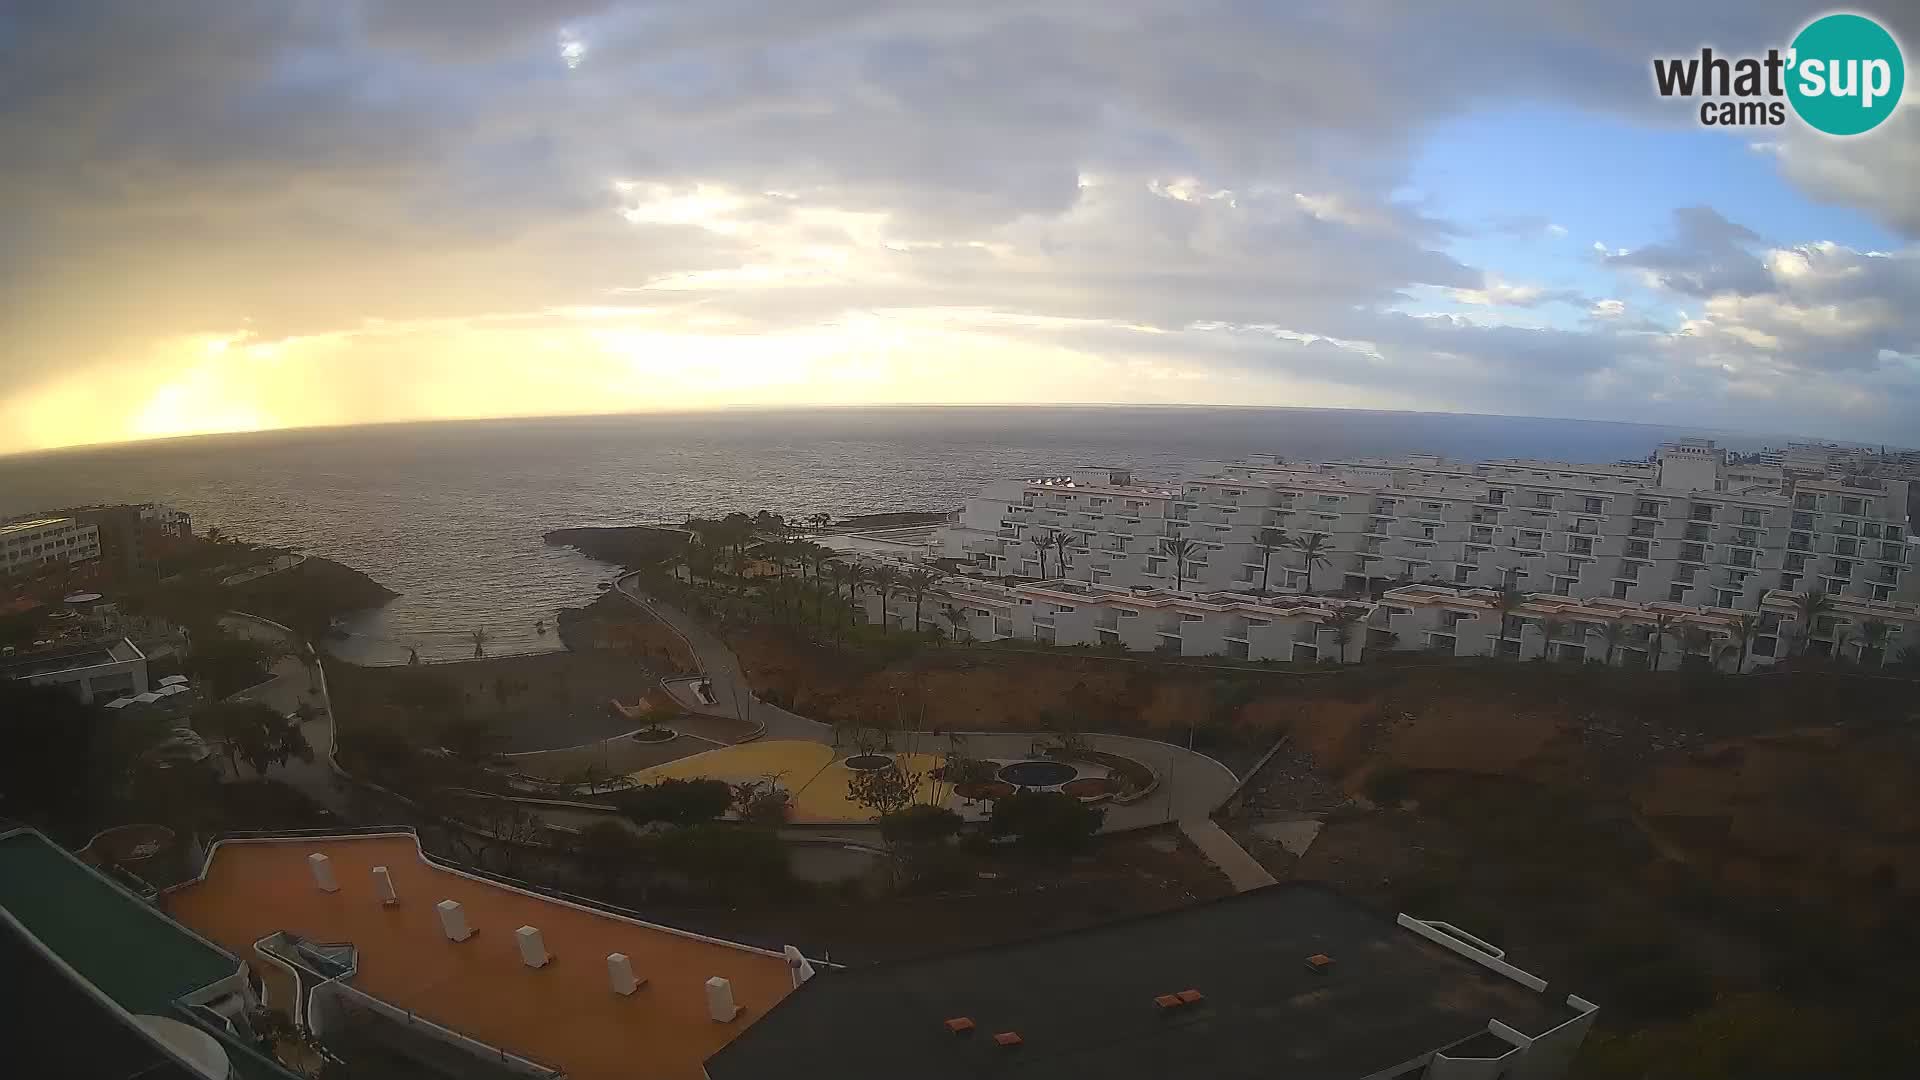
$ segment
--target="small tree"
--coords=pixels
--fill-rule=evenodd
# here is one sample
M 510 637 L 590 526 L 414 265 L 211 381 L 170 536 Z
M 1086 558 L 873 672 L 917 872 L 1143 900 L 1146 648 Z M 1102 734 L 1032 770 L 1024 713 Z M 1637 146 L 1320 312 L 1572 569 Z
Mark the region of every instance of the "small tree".
M 627 789 L 614 796 L 613 803 L 622 814 L 637 823 L 662 822 L 680 827 L 716 820 L 734 806 L 734 790 L 723 781 L 705 778 L 689 779 L 667 778 L 652 784 Z
M 276 762 L 283 764 L 288 756 L 304 748 L 304 757 L 310 760 L 312 753 L 298 727 L 287 724 L 276 710 L 260 702 L 229 701 L 217 703 L 201 710 L 192 717 L 192 725 L 204 735 L 220 741 L 230 766 L 238 776 L 238 763 L 244 761 L 259 775 Z
M 643 842 L 632 830 L 611 819 L 591 823 L 582 830 L 572 847 L 583 863 L 600 881 L 605 892 L 610 895 L 615 894 L 622 879 L 637 867 L 644 850 Z
M 760 900 L 784 891 L 792 882 L 786 847 L 772 830 L 742 828 L 721 824 L 705 824 L 664 832 L 652 842 L 661 866 L 680 874 L 703 891 L 727 899 Z
M 853 772 L 848 783 L 848 799 L 857 805 L 874 812 L 881 820 L 914 804 L 924 774 L 903 769 L 896 762 L 883 768 Z
M 1098 832 L 1104 819 L 1104 812 L 1062 792 L 1022 790 L 995 801 L 990 822 L 991 834 L 997 837 L 1013 837 L 1017 849 L 1037 855 L 1065 856 L 1084 850 Z
M 924 881 L 938 874 L 951 840 L 964 824 L 959 815 L 943 806 L 909 805 L 880 819 L 881 836 L 887 850 L 892 877 L 896 884 L 903 880 Z

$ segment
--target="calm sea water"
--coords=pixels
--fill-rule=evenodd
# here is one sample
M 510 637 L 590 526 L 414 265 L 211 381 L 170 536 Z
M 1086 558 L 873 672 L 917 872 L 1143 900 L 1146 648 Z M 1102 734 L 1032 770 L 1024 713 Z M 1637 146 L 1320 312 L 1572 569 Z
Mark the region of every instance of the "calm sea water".
M 1116 464 L 1156 479 L 1259 452 L 1305 457 L 1435 452 L 1458 458 L 1533 456 L 1602 461 L 1644 456 L 1662 439 L 1695 432 L 1628 424 L 1455 415 L 1283 409 L 1155 408 L 964 408 L 930 407 L 775 411 L 433 423 L 219 436 L 0 458 L 0 517 L 77 503 L 159 500 L 190 511 L 197 526 L 338 559 L 403 594 L 384 608 L 355 619 L 337 653 L 364 662 L 399 662 L 411 645 L 429 659 L 471 656 L 471 631 L 484 629 L 493 655 L 559 648 L 555 635 L 535 633 L 535 623 L 594 597 L 610 568 L 540 540 L 545 529 L 576 525 L 628 525 L 733 510 L 839 514 L 952 507 L 991 479 L 1044 473 L 1079 464 Z M 1760 437 L 1721 437 L 1733 446 L 1759 445 Z

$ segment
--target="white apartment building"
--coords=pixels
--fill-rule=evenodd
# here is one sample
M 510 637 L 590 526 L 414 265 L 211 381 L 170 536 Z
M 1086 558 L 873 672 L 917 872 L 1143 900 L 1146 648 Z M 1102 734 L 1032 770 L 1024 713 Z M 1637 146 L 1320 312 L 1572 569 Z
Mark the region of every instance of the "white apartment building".
M 36 572 L 56 562 L 75 563 L 98 557 L 100 553 L 99 530 L 96 526 L 80 524 L 70 517 L 43 517 L 0 524 L 0 574 L 10 575 Z
M 1387 590 L 1378 602 L 1307 595 L 1256 595 L 1228 592 L 1181 593 L 1056 579 L 1006 586 L 950 575 L 926 593 L 919 604 L 922 627 L 973 640 L 1028 640 L 1047 645 L 1083 646 L 1258 661 L 1353 663 L 1388 650 L 1527 660 L 1592 661 L 1626 667 L 1679 669 L 1691 655 L 1723 671 L 1762 669 L 1801 651 L 1796 595 L 1772 590 L 1754 611 L 1670 603 L 1535 595 L 1502 612 L 1500 590 L 1419 584 Z M 1816 626 L 1804 651 L 1881 667 L 1907 647 L 1920 647 L 1920 606 L 1838 597 Z M 877 594 L 862 595 L 866 620 L 911 629 L 916 611 L 911 594 L 895 589 L 883 612 Z M 1704 632 L 1704 638 L 1689 645 L 1689 628 Z M 1657 647 L 1652 632 L 1664 625 Z M 1740 625 L 1746 623 L 1744 655 Z
M 1797 480 L 1765 464 L 1732 465 L 1710 440 L 1685 440 L 1664 445 L 1651 463 L 1584 464 L 1524 460 L 1454 463 L 1435 457 L 1303 463 L 1254 458 L 1226 467 L 1220 475 L 1167 484 L 1142 484 L 1121 469 L 1083 468 L 1059 477 L 998 482 L 968 501 L 930 541 L 930 555 L 962 561 L 962 571 L 992 578 L 1068 578 L 1090 584 L 1184 592 L 1294 592 L 1366 595 L 1385 584 L 1432 583 L 1622 601 L 1755 610 L 1771 592 L 1819 589 L 1838 597 L 1893 604 L 1920 601 L 1906 482 L 1876 478 Z M 1315 559 L 1288 545 L 1262 550 L 1270 529 L 1293 539 L 1318 534 L 1325 550 Z M 1162 542 L 1191 541 L 1178 568 Z

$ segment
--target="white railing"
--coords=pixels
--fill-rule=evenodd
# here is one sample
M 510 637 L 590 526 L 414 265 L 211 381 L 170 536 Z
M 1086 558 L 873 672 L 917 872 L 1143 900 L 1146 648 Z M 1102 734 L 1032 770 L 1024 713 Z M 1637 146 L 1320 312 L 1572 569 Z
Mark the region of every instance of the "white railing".
M 344 1025 L 346 1008 L 363 1009 L 467 1053 L 494 1061 L 505 1068 L 524 1075 L 552 1080 L 566 1075 L 562 1070 L 524 1057 L 476 1039 L 383 1001 L 338 980 L 331 980 L 315 987 L 311 995 L 308 1015 L 310 1031 L 324 1039 L 328 1029 Z

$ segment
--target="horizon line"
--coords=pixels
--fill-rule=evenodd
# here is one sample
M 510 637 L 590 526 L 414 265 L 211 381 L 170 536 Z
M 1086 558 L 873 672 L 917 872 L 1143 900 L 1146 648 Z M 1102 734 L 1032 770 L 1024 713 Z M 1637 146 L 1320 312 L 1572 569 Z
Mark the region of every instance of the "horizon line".
M 0 462 L 45 455 L 132 448 L 189 441 L 402 426 L 695 415 L 716 413 L 866 411 L 897 409 L 1000 410 L 1091 409 L 1281 411 L 1545 421 L 1694 432 L 1748 438 L 1774 437 L 1861 447 L 1884 446 L 1902 450 L 1917 449 L 1878 441 L 1861 442 L 1807 434 L 1584 417 L 1356 407 L 1194 402 L 1156 403 L 1120 402 L 1029 402 L 1013 403 L 877 402 L 873 403 L 737 404 L 640 410 L 433 417 L 239 429 L 67 444 L 60 446 L 0 452 Z

